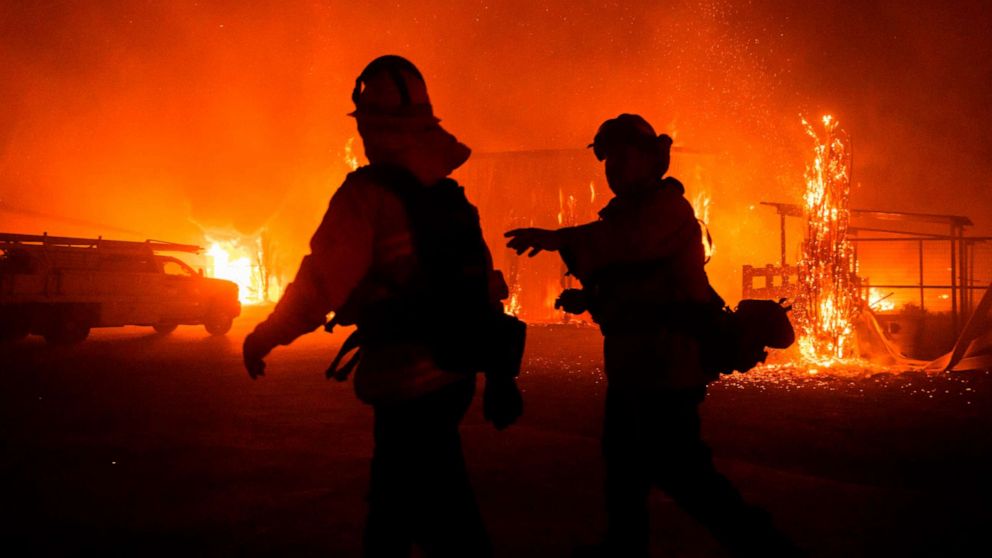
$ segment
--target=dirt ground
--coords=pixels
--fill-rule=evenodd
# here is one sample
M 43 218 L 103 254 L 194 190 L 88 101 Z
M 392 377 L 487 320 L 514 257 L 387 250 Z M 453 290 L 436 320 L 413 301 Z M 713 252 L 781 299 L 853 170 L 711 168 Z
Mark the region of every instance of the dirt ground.
M 349 385 L 324 380 L 323 371 L 343 337 L 314 333 L 271 355 L 267 378 L 253 383 L 240 367 L 240 341 L 261 314 L 256 309 L 237 321 L 229 336 L 211 339 L 200 327 L 183 327 L 167 337 L 139 328 L 95 330 L 88 341 L 75 347 L 48 348 L 38 337 L 0 347 L 0 536 L 8 550 L 16 545 L 31 555 L 191 555 L 358 556 L 371 447 L 371 410 L 356 400 Z M 772 512 L 778 524 L 814 556 L 911 556 L 990 555 L 992 440 L 992 375 L 987 371 L 929 377 L 918 374 L 836 374 L 778 370 L 726 378 L 713 385 L 703 409 L 705 433 L 720 467 L 749 498 Z M 526 395 L 526 416 L 512 429 L 498 433 L 482 420 L 478 400 L 462 427 L 466 454 L 478 497 L 500 557 L 565 557 L 576 544 L 595 541 L 603 526 L 599 437 L 604 388 L 598 332 L 587 327 L 533 327 L 521 383 Z M 718 545 L 660 492 L 652 497 L 654 552 L 657 556 L 724 556 Z

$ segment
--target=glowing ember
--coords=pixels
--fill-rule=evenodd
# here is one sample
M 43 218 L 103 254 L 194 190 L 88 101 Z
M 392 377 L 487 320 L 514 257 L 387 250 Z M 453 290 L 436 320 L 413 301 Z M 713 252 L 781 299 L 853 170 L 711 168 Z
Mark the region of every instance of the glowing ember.
M 853 330 L 852 322 L 859 308 L 860 301 L 853 248 L 847 236 L 849 222 L 850 172 L 851 157 L 848 138 L 831 116 L 827 115 L 822 118 L 823 131 L 821 136 L 804 118 L 802 123 L 815 143 L 813 161 L 806 168 L 806 186 L 804 209 L 807 221 L 807 229 L 799 275 L 800 289 L 798 312 L 800 334 L 799 347 L 805 360 L 823 367 L 827 367 L 850 356 Z
M 231 240 L 209 240 L 210 246 L 206 253 L 208 260 L 208 276 L 231 281 L 239 286 L 239 300 L 244 304 L 259 304 L 278 299 L 282 292 L 281 282 L 272 272 L 271 249 L 266 250 L 266 244 L 261 236 L 247 239 L 239 238 Z

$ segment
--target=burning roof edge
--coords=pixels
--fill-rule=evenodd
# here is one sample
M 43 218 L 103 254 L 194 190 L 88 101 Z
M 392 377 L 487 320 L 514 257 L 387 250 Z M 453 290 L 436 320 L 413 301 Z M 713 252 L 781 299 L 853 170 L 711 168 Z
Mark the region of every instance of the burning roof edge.
M 852 209 L 851 213 L 857 216 L 887 221 L 946 224 L 951 226 L 960 227 L 974 226 L 972 220 L 966 216 L 904 212 L 871 210 L 863 209 Z M 761 205 L 775 207 L 779 215 L 802 217 L 804 214 L 801 206 L 795 204 L 761 201 Z
M 515 150 L 495 151 L 486 151 L 474 152 L 472 156 L 482 158 L 517 157 L 565 156 L 577 156 L 591 153 L 588 148 L 549 148 L 547 149 Z M 715 154 L 705 150 L 676 145 L 672 147 L 672 152 L 688 155 L 713 155 Z

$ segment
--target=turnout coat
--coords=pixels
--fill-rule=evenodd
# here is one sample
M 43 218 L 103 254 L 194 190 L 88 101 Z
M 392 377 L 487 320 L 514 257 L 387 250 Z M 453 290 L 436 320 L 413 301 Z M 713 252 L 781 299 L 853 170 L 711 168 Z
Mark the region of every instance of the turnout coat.
M 571 273 L 581 281 L 590 298 L 590 311 L 604 333 L 604 350 L 606 371 L 611 387 L 637 389 L 686 389 L 704 386 L 714 378 L 704 372 L 700 364 L 699 343 L 684 324 L 692 319 L 693 306 L 712 302 L 712 292 L 704 269 L 705 256 L 700 225 L 679 181 L 670 177 L 646 185 L 636 193 L 614 197 L 601 212 L 598 221 L 559 230 L 561 253 Z
M 380 292 L 368 291 L 368 283 L 362 280 L 370 274 L 389 279 L 384 283 L 401 284 L 409 280 L 416 269 L 416 255 L 406 210 L 398 195 L 387 186 L 376 182 L 368 173 L 356 172 L 350 174 L 331 199 L 328 209 L 310 242 L 310 253 L 305 256 L 295 277 L 269 317 L 257 327 L 280 344 L 288 344 L 298 337 L 323 326 L 329 313 L 340 310 L 361 284 L 364 298 L 370 301 L 392 295 L 383 283 Z M 441 370 L 433 360 L 427 347 L 418 343 L 401 341 L 363 349 L 362 357 L 355 374 L 355 390 L 360 399 L 368 403 L 381 404 L 410 399 L 430 393 L 461 379 L 465 375 Z M 488 248 L 484 246 L 489 278 L 490 301 L 497 307 L 506 296 L 506 286 L 500 273 L 494 270 Z

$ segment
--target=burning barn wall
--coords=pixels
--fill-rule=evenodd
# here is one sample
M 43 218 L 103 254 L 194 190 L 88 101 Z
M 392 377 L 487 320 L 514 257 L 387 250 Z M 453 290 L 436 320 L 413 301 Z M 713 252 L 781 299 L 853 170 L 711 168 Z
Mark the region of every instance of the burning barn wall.
M 524 319 L 532 322 L 589 321 L 587 314 L 576 318 L 554 308 L 554 301 L 563 289 L 573 287 L 573 280 L 557 255 L 543 255 L 533 258 L 518 255 L 505 247 L 504 231 L 523 227 L 558 228 L 578 225 L 598 219 L 598 212 L 613 196 L 605 180 L 603 166 L 588 149 L 568 149 L 476 154 L 458 177 L 465 185 L 472 200 L 479 208 L 485 237 L 493 254 L 495 266 L 502 270 L 510 288 L 509 310 Z M 690 173 L 686 185 L 688 198 L 694 201 L 700 220 L 707 221 L 710 200 L 708 190 L 692 180 L 702 181 L 703 175 L 696 166 L 701 157 L 676 148 L 672 169 L 672 176 L 681 177 L 683 172 Z
M 503 271 L 512 295 L 507 304 L 511 311 L 527 321 L 559 321 L 565 319 L 566 314 L 554 309 L 554 300 L 567 284 L 563 265 L 558 257 L 541 256 L 534 258 L 521 257 L 505 247 L 503 233 L 511 229 L 525 227 L 557 228 L 583 223 L 595 219 L 599 207 L 612 196 L 605 184 L 600 166 L 590 153 L 579 149 L 477 154 L 463 171 L 459 172 L 459 178 L 465 185 L 473 202 L 479 207 L 484 234 L 492 252 L 495 266 Z

